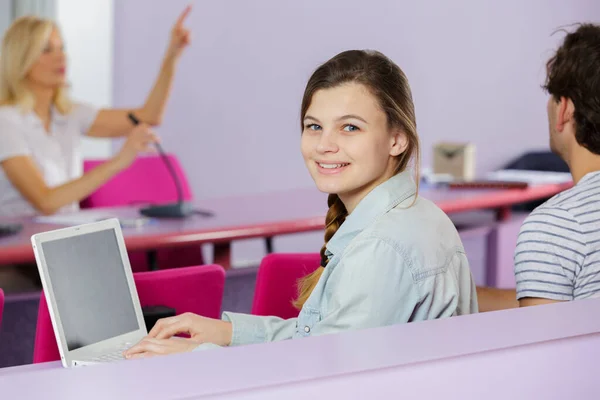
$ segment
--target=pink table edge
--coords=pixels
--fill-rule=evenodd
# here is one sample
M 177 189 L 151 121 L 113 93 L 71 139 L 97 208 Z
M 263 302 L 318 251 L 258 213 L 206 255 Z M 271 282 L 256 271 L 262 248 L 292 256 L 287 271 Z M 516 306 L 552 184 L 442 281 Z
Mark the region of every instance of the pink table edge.
M 457 201 L 441 201 L 436 203 L 445 213 L 454 213 L 478 209 L 487 209 L 505 207 L 515 204 L 552 196 L 572 187 L 572 183 L 566 184 L 552 184 L 533 186 L 523 189 L 499 190 L 492 190 L 486 195 L 475 196 L 469 199 L 461 199 Z
M 234 240 L 248 239 L 320 230 L 324 229 L 324 216 L 312 216 L 310 217 L 291 220 L 240 226 L 229 226 L 181 233 L 177 232 L 171 232 L 167 234 L 156 234 L 132 237 L 125 236 L 127 248 L 131 251 L 183 246 L 206 243 L 227 244 Z M 526 189 L 498 190 L 492 190 L 476 193 L 470 198 L 464 198 L 453 200 L 443 200 L 434 202 L 444 211 L 449 214 L 479 209 L 489 209 L 507 207 L 517 203 L 547 197 L 560 192 L 572 186 L 571 184 L 550 184 L 530 187 Z M 27 243 L 0 249 L 0 264 L 30 262 L 35 260 L 31 246 Z M 427 198 L 427 190 L 424 190 L 424 197 Z

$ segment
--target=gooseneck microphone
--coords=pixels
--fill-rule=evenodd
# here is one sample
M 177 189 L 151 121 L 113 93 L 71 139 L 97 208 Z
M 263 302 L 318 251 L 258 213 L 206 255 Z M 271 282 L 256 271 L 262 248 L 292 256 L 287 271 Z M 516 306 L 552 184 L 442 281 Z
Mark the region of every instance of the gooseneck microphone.
M 161 218 L 186 218 L 193 214 L 197 214 L 205 216 L 212 216 L 212 212 L 201 210 L 195 210 L 190 203 L 185 201 L 181 182 L 170 160 L 160 143 L 154 143 L 157 149 L 163 162 L 165 165 L 176 187 L 177 195 L 177 202 L 167 204 L 151 205 L 140 209 L 141 214 L 148 217 Z M 140 125 L 140 120 L 132 113 L 128 113 L 129 120 L 135 125 Z

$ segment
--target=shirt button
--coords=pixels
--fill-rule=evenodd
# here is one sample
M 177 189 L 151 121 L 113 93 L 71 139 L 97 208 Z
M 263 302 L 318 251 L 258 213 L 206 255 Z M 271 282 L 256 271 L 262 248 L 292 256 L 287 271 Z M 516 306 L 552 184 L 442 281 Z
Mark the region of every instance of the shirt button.
M 308 333 L 310 332 L 310 328 L 309 326 L 305 326 L 304 329 L 305 332 Z

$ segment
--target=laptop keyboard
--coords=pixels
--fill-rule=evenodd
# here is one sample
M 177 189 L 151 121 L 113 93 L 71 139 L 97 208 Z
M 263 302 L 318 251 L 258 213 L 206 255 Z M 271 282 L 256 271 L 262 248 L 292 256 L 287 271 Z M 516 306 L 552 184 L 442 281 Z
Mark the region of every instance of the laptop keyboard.
M 122 360 L 124 359 L 122 352 L 123 351 L 118 351 L 111 353 L 102 355 L 102 356 L 91 359 L 91 361 L 96 362 L 108 362 Z
M 116 350 L 110 353 L 104 354 L 98 357 L 96 357 L 90 360 L 90 361 L 95 362 L 109 362 L 121 360 L 124 360 L 123 351 L 124 351 L 131 347 L 132 343 L 125 343 Z

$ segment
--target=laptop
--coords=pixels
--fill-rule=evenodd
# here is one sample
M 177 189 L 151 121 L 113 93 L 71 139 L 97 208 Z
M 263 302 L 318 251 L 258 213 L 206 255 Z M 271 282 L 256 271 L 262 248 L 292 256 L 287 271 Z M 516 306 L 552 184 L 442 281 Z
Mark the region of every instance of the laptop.
M 31 240 L 63 366 L 68 367 L 81 366 L 114 361 L 122 359 L 122 352 L 146 336 L 147 332 L 118 218 L 61 229 L 33 235 Z

